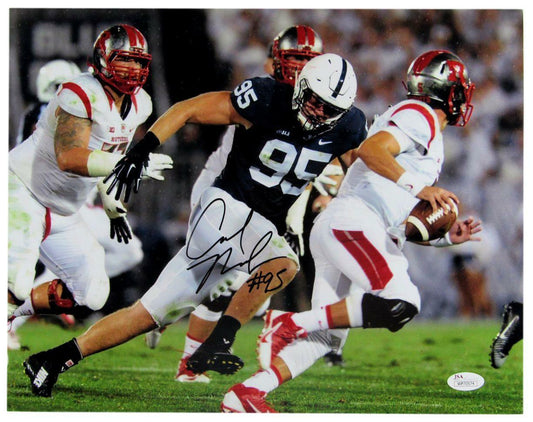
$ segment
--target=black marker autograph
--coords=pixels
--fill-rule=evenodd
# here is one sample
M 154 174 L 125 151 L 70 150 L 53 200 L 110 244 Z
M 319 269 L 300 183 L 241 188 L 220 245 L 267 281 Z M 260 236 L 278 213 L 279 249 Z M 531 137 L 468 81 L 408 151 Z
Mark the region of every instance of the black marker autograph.
M 283 279 L 279 276 L 287 270 L 285 268 L 276 273 L 277 280 L 274 280 L 274 274 L 270 273 L 271 272 L 264 274 L 260 271 L 247 281 L 250 293 L 255 287 L 259 289 L 261 284 L 265 284 L 265 293 L 276 290 L 282 288 L 283 284 Z M 269 286 L 274 282 L 273 287 Z
M 266 262 L 283 256 L 276 257 L 260 263 L 252 267 L 250 262 L 259 255 L 268 245 L 273 236 L 273 231 L 268 231 L 259 239 L 257 243 L 249 253 L 244 250 L 243 241 L 245 230 L 251 220 L 253 214 L 253 210 L 251 210 L 244 222 L 243 226 L 233 234 L 228 237 L 222 236 L 203 252 L 196 256 L 190 251 L 189 246 L 193 242 L 197 227 L 201 223 L 205 213 L 215 204 L 222 203 L 223 207 L 217 229 L 221 229 L 226 213 L 227 207 L 225 201 L 221 198 L 216 198 L 205 208 L 192 229 L 189 240 L 186 247 L 186 254 L 188 258 L 195 261 L 186 269 L 192 269 L 210 260 L 214 260 L 199 283 L 196 293 L 198 293 L 205 284 L 216 265 L 220 263 L 222 267 L 219 274 L 224 274 L 229 271 L 238 267 L 245 267 L 245 272 L 252 274 L 254 270 Z M 227 266 L 234 249 L 230 247 L 222 252 L 208 255 L 213 248 L 232 240 L 238 236 L 241 253 L 248 257 L 242 262 L 240 262 L 230 267 Z M 286 270 L 283 270 L 276 274 L 280 284 L 274 287 L 270 288 L 270 284 L 275 276 L 271 272 L 264 275 L 260 272 L 254 276 L 255 277 L 248 282 L 251 292 L 254 286 L 258 288 L 260 284 L 266 284 L 265 292 L 271 291 L 281 287 L 283 282 L 279 275 Z

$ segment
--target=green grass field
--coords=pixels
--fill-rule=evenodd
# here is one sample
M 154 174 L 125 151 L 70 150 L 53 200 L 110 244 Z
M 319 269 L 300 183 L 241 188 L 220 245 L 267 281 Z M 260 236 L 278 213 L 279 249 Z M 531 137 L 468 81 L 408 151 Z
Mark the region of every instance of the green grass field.
M 346 367 L 329 368 L 320 360 L 307 372 L 271 393 L 268 400 L 278 411 L 287 413 L 460 414 L 523 414 L 523 347 L 521 342 L 515 346 L 505 365 L 499 371 L 490 367 L 488 353 L 491 340 L 499 328 L 499 321 L 477 322 L 412 322 L 396 334 L 383 330 L 352 330 L 345 348 Z M 31 354 L 55 346 L 78 334 L 82 330 L 67 331 L 49 323 L 29 322 L 19 330 L 25 350 L 8 352 L 7 411 L 70 412 L 218 412 L 222 397 L 230 386 L 245 379 L 258 369 L 255 357 L 255 342 L 263 321 L 255 320 L 240 330 L 233 350 L 245 360 L 245 367 L 236 375 L 224 376 L 214 373 L 210 384 L 184 384 L 173 382 L 187 323 L 181 322 L 167 329 L 158 348 L 152 351 L 145 346 L 143 336 L 124 345 L 90 357 L 59 377 L 52 399 L 35 397 L 31 394 L 28 378 L 23 374 L 22 361 Z M 453 390 L 447 384 L 448 376 L 458 372 L 474 372 L 484 377 L 485 385 L 479 390 L 467 392 Z

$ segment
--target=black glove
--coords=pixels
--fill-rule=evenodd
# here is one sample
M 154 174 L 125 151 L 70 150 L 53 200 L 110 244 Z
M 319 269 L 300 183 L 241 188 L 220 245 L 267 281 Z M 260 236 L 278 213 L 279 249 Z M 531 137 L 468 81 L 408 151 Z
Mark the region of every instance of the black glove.
M 114 177 L 107 191 L 108 195 L 116 187 L 115 199 L 119 200 L 123 190 L 125 190 L 124 202 L 128 202 L 131 190 L 137 193 L 139 189 L 142 178 L 143 170 L 148 164 L 149 158 L 149 154 L 158 147 L 160 143 L 156 135 L 151 132 L 147 132 L 144 138 L 135 145 L 115 166 L 113 170 L 104 180 L 104 184 L 112 177 Z
M 129 239 L 132 239 L 132 234 L 131 229 L 127 220 L 125 216 L 119 217 L 110 219 L 110 238 L 114 239 L 116 234 L 117 240 L 120 244 L 123 240 L 125 244 L 129 244 Z

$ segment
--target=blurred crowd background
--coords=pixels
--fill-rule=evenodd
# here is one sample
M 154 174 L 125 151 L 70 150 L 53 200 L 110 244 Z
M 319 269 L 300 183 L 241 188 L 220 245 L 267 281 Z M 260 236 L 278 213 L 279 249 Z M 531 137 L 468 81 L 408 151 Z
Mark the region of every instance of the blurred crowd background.
M 439 249 L 407 245 L 406 252 L 410 260 L 410 272 L 422 295 L 421 318 L 491 318 L 500 314 L 503 303 L 523 298 L 523 10 L 418 10 L 226 9 L 103 10 L 99 9 L 10 9 L 9 106 L 9 148 L 14 146 L 20 117 L 35 97 L 35 80 L 39 68 L 49 60 L 62 58 L 74 61 L 84 70 L 94 41 L 101 30 L 115 23 L 129 23 L 138 27 L 147 37 L 153 58 L 149 81 L 145 87 L 154 101 L 154 112 L 144 130 L 174 102 L 211 90 L 233 89 L 243 78 L 261 75 L 271 41 L 280 31 L 294 24 L 311 25 L 323 39 L 326 51 L 343 55 L 353 64 L 358 80 L 357 106 L 364 111 L 370 124 L 374 116 L 405 97 L 403 82 L 409 62 L 426 49 L 444 48 L 457 53 L 467 65 L 476 87 L 473 99 L 474 113 L 466 128 L 448 128 L 445 133 L 445 162 L 439 185 L 455 192 L 461 200 L 461 215 L 475 215 L 484 222 L 483 241 L 459 247 Z M 183 243 L 186 233 L 190 191 L 208 156 L 216 147 L 225 128 L 188 125 L 162 147 L 164 152 L 173 156 L 175 165 L 163 183 L 145 183 L 130 205 L 129 220 L 143 243 L 146 259 L 133 271 L 113 280 L 109 309 L 133 302 L 154 282 L 161 269 Z M 273 300 L 273 306 L 308 309 L 310 281 L 301 274 L 289 291 L 278 294 Z

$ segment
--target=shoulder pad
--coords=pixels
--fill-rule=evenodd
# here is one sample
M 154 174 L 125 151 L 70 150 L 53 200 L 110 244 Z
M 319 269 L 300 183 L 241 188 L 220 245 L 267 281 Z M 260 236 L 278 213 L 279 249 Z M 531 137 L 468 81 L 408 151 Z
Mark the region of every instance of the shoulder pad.
M 440 130 L 437 117 L 433 109 L 426 104 L 422 102 L 414 100 L 402 101 L 397 105 L 391 115 L 390 120 L 401 130 L 408 136 L 418 143 L 422 145 L 427 149 L 432 141 Z

